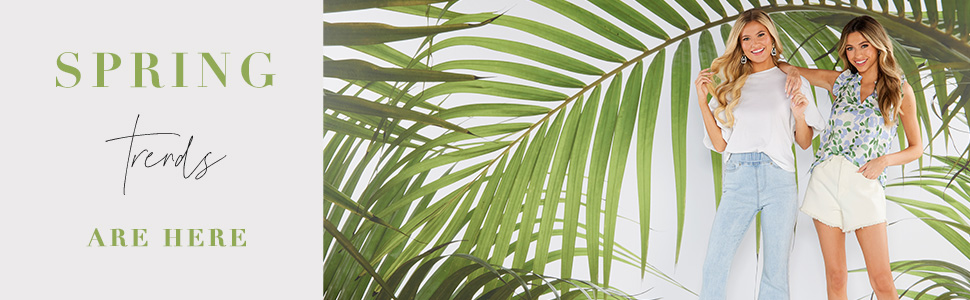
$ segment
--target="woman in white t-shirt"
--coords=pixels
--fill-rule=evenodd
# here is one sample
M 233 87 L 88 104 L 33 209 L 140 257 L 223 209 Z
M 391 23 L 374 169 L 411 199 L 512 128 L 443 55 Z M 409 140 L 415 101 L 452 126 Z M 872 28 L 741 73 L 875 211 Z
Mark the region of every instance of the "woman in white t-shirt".
M 705 128 L 705 146 L 724 155 L 722 196 L 713 224 L 703 269 L 703 278 L 700 299 L 725 299 L 726 284 L 732 260 L 739 244 L 757 212 L 762 211 L 762 227 L 764 239 L 764 264 L 758 299 L 789 299 L 788 276 L 788 263 L 797 209 L 794 157 L 790 147 L 796 142 L 803 150 L 810 146 L 813 135 L 821 129 L 823 121 L 816 107 L 804 95 L 810 93 L 809 83 L 802 78 L 802 90 L 789 96 L 785 91 L 787 75 L 777 68 L 782 48 L 774 23 L 764 10 L 752 9 L 742 13 L 736 21 L 728 39 L 725 53 L 713 61 L 710 69 L 702 70 L 695 82 Z M 718 75 L 721 82 L 714 87 L 713 75 Z M 714 98 L 708 103 L 707 96 L 711 90 Z

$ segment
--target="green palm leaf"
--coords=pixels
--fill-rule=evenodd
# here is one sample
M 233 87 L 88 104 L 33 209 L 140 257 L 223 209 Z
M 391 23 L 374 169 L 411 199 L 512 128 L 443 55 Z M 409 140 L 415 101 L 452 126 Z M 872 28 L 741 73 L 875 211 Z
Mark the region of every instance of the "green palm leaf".
M 471 134 L 468 130 L 434 116 L 425 115 L 408 109 L 400 108 L 396 106 L 376 103 L 356 97 L 325 93 L 325 108 L 337 111 L 384 117 L 385 118 L 396 118 L 416 121 L 445 128 L 464 133 Z
M 564 277 L 573 278 L 573 266 L 576 253 L 576 247 L 580 216 L 580 210 L 585 171 L 587 166 L 590 145 L 587 141 L 591 139 L 593 131 L 592 126 L 581 126 L 574 143 L 573 150 L 570 156 L 570 162 L 568 172 L 568 180 L 566 189 L 565 221 L 564 228 L 565 232 L 562 244 L 563 254 L 562 273 Z M 599 107 L 601 89 L 598 85 L 593 90 L 588 101 L 583 104 L 582 98 L 578 99 L 574 109 L 578 109 L 582 106 L 579 123 L 584 124 L 592 124 Z
M 329 77 L 334 77 L 349 80 L 384 81 L 410 82 L 425 81 L 465 81 L 479 79 L 478 77 L 471 75 L 460 74 L 418 69 L 404 69 L 382 68 L 365 61 L 353 59 L 349 60 L 329 61 L 324 64 L 324 76 Z
M 689 96 L 690 90 L 691 64 L 690 53 L 691 49 L 689 40 L 685 40 L 680 43 L 674 55 L 672 66 L 672 85 L 671 106 L 673 158 L 677 200 L 677 209 L 678 213 L 677 226 L 678 232 L 677 236 L 675 261 L 679 260 L 685 218 L 686 204 L 686 141 L 687 111 L 690 101 Z
M 636 50 L 647 49 L 641 42 L 628 33 L 602 18 L 580 7 L 568 2 L 552 0 L 535 0 L 533 1 L 567 17 L 594 32 L 623 46 Z
M 324 220 L 324 227 L 326 231 L 336 238 L 338 242 L 358 263 L 365 268 L 365 269 L 376 281 L 379 284 L 386 289 L 390 290 L 389 285 L 382 280 L 381 277 L 366 260 L 354 247 L 347 238 L 342 235 L 328 220 Z M 397 298 L 391 295 L 392 298 Z
M 422 37 L 453 31 L 483 26 L 493 21 L 496 17 L 472 24 L 454 24 L 435 26 L 403 27 L 398 27 L 380 23 L 330 23 L 324 22 L 324 45 L 366 45 L 379 44 Z
M 505 75 L 517 77 L 539 83 L 555 86 L 571 88 L 580 88 L 584 87 L 583 82 L 569 76 L 537 67 L 518 63 L 493 60 L 454 60 L 434 65 L 433 70 L 465 69 L 497 73 Z
M 654 133 L 663 82 L 665 51 L 661 50 L 654 58 L 647 70 L 646 77 L 652 80 L 644 80 L 644 85 L 642 89 L 638 126 L 637 131 L 638 135 L 637 142 L 637 172 L 638 200 L 640 223 L 641 249 L 641 267 L 641 279 L 646 271 L 646 262 L 650 229 L 651 209 L 651 168 Z
M 603 186 L 606 181 L 606 175 L 613 136 L 615 130 L 617 110 L 619 103 L 622 80 L 622 76 L 615 76 L 612 81 L 603 99 L 603 105 L 600 110 L 592 147 L 588 186 L 586 215 L 587 235 L 587 245 L 590 249 L 588 257 L 590 272 L 590 278 L 596 283 L 599 279 L 599 243 L 601 210 L 603 205 Z
M 372 8 L 395 6 L 424 5 L 434 3 L 445 2 L 450 0 L 328 0 L 324 5 L 324 13 L 345 11 Z
M 556 151 L 550 171 L 550 179 L 542 209 L 542 216 L 539 222 L 539 229 L 534 259 L 537 272 L 541 273 L 549 259 L 549 249 L 552 239 L 558 209 L 569 162 L 575 144 L 581 117 L 581 106 L 577 104 L 566 118 L 564 128 L 556 145 L 562 145 Z M 524 266 L 528 250 L 527 244 L 520 242 L 521 247 L 517 247 L 517 253 L 522 253 L 515 257 Z M 532 235 L 527 233 L 531 230 L 519 228 L 520 236 L 519 241 L 526 241 L 531 239 L 523 239 Z M 571 228 L 568 230 L 578 230 L 578 228 Z
M 614 130 L 614 141 L 610 155 L 609 174 L 606 195 L 604 227 L 604 252 L 603 256 L 604 270 L 611 270 L 613 255 L 614 243 L 620 198 L 620 191 L 629 152 L 638 106 L 640 102 L 643 69 L 642 62 L 638 62 L 633 69 L 619 102 L 619 110 L 615 118 L 617 124 Z M 611 272 L 604 272 L 604 284 L 609 285 Z

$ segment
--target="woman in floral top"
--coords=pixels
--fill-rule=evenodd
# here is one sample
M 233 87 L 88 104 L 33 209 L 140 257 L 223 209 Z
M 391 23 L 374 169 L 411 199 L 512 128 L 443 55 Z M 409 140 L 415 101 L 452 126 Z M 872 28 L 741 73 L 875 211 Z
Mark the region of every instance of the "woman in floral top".
M 854 231 L 863 252 L 871 285 L 878 299 L 898 299 L 893 281 L 888 254 L 884 189 L 886 177 L 883 171 L 887 166 L 905 164 L 918 158 L 922 152 L 922 144 L 918 127 L 913 89 L 903 78 L 894 56 L 892 43 L 881 24 L 869 16 L 861 16 L 852 20 L 844 27 L 839 44 L 839 55 L 845 66 L 843 72 L 800 68 L 783 63 L 781 69 L 793 77 L 801 75 L 808 79 L 812 85 L 828 89 L 834 97 L 831 114 L 827 127 L 821 136 L 822 142 L 811 169 L 811 176 L 801 210 L 813 217 L 824 260 L 828 299 L 846 299 L 846 282 L 845 233 Z M 887 154 L 896 133 L 896 125 L 901 120 L 909 146 L 898 152 Z M 788 91 L 793 91 L 798 84 L 789 79 Z

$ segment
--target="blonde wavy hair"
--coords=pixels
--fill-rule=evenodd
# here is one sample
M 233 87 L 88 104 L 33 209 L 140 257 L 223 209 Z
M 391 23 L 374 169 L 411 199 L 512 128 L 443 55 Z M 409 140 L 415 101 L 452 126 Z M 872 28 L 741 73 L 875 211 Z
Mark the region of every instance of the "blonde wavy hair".
M 741 60 L 744 53 L 740 45 L 740 35 L 744 26 L 751 22 L 757 22 L 766 27 L 772 39 L 777 55 L 769 58 L 777 65 L 779 58 L 782 57 L 783 49 L 775 24 L 765 11 L 758 9 L 751 9 L 741 13 L 734 24 L 727 41 L 725 52 L 718 58 L 714 59 L 711 65 L 711 72 L 718 75 L 720 82 L 707 89 L 714 91 L 714 96 L 720 105 L 713 112 L 714 116 L 722 123 L 729 127 L 733 126 L 734 121 L 733 110 L 739 103 L 742 88 L 749 74 L 753 72 L 751 63 L 741 64 Z M 724 118 L 719 115 L 723 110 Z M 726 96 L 730 96 L 730 102 Z
M 854 74 L 860 73 L 847 56 L 847 38 L 850 33 L 858 32 L 877 50 L 878 70 L 875 89 L 877 93 L 877 102 L 887 127 L 897 120 L 898 116 L 902 115 L 901 108 L 902 97 L 901 84 L 902 72 L 895 58 L 892 42 L 882 25 L 871 16 L 859 16 L 848 22 L 843 29 L 838 48 L 839 56 L 844 64 L 844 68 L 849 70 Z

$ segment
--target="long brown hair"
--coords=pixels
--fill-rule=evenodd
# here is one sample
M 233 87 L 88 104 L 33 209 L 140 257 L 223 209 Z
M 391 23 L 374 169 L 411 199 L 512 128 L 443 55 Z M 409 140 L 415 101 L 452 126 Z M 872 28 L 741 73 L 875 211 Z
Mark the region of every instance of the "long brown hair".
M 878 72 L 876 80 L 877 103 L 887 126 L 896 121 L 898 116 L 902 115 L 901 109 L 902 95 L 901 89 L 902 73 L 894 55 L 894 50 L 892 42 L 882 25 L 871 16 L 859 16 L 848 22 L 843 29 L 839 44 L 839 57 L 843 61 L 845 68 L 855 74 L 859 73 L 847 56 L 846 50 L 847 46 L 847 38 L 850 33 L 858 32 L 877 50 Z
M 734 24 L 727 41 L 725 52 L 719 57 L 713 60 L 711 66 L 711 71 L 719 76 L 720 82 L 713 89 L 715 99 L 719 102 L 719 106 L 713 111 L 714 116 L 725 125 L 732 128 L 734 121 L 733 110 L 739 103 L 742 88 L 749 74 L 753 72 L 751 63 L 741 64 L 741 60 L 744 53 L 739 42 L 741 32 L 745 25 L 751 22 L 758 22 L 766 27 L 773 40 L 773 46 L 777 52 L 778 56 L 771 56 L 772 60 L 776 65 L 783 52 L 783 48 L 773 20 L 761 9 L 751 9 L 741 13 Z M 725 115 L 723 120 L 719 113 L 723 111 Z M 732 100 L 728 102 L 728 94 Z

